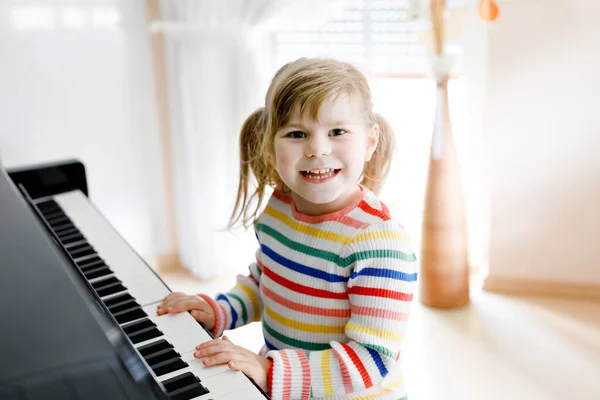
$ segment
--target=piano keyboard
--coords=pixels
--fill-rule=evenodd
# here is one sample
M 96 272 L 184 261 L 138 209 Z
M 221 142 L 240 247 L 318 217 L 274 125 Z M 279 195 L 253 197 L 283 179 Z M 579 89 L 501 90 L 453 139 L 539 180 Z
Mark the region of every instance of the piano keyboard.
M 205 367 L 201 361 L 193 357 L 196 345 L 213 339 L 189 313 L 156 316 L 156 307 L 171 291 L 128 245 L 80 191 L 74 191 L 39 200 L 36 204 L 42 214 L 87 280 L 162 384 L 169 398 L 176 400 L 200 399 L 205 400 L 257 400 L 267 398 L 244 374 L 229 369 L 226 365 Z

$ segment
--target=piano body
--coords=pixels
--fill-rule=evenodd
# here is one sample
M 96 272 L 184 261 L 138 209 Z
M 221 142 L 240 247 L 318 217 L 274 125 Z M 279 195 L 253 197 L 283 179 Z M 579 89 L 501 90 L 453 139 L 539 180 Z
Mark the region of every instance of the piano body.
M 194 346 L 213 338 L 189 313 L 157 317 L 155 307 L 171 291 L 162 281 L 116 232 L 88 199 L 84 165 L 75 160 L 7 171 L 0 167 L 0 307 L 2 311 L 0 326 L 0 400 L 61 399 L 151 399 L 256 400 L 269 398 L 248 377 L 225 366 L 207 367 L 193 357 Z

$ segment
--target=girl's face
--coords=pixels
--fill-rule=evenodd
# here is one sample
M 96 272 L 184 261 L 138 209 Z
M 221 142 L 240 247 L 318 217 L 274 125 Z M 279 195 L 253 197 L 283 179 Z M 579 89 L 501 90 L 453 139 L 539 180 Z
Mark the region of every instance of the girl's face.
M 306 115 L 300 116 L 298 110 L 293 114 L 289 122 L 276 132 L 274 143 L 276 159 L 276 169 L 283 183 L 290 189 L 298 211 L 308 215 L 320 215 L 340 210 L 350 203 L 359 189 L 357 183 L 363 170 L 364 163 L 370 159 L 377 145 L 379 132 L 377 126 L 369 127 L 359 100 L 347 95 L 343 95 L 336 98 L 330 97 L 323 102 L 318 112 L 318 116 L 316 122 Z

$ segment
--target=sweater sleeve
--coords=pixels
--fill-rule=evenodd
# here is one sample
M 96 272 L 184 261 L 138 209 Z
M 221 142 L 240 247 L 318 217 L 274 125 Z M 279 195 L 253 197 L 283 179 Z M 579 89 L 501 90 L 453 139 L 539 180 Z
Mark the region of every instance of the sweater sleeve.
M 416 284 L 417 272 L 416 258 L 404 229 L 390 220 L 369 227 L 357 233 L 347 245 L 342 255 L 349 259 L 351 271 L 347 285 L 347 291 L 351 308 L 351 315 L 344 328 L 347 339 L 346 343 L 331 341 L 329 349 L 321 351 L 287 350 L 274 350 L 266 353 L 273 361 L 271 375 L 270 392 L 272 399 L 296 399 L 330 397 L 361 391 L 379 383 L 388 373 L 389 368 L 397 361 L 407 322 L 409 310 Z
M 258 263 L 260 256 L 260 249 L 256 251 L 256 261 L 250 264 L 249 269 L 250 273 L 248 276 L 238 275 L 236 281 L 236 285 L 226 293 L 218 294 L 214 299 L 204 294 L 199 294 L 214 310 L 216 318 L 215 325 L 211 333 L 216 337 L 220 337 L 224 331 L 234 329 L 248 324 L 255 321 L 259 321 L 261 317 L 263 306 L 259 291 L 259 283 L 262 272 Z

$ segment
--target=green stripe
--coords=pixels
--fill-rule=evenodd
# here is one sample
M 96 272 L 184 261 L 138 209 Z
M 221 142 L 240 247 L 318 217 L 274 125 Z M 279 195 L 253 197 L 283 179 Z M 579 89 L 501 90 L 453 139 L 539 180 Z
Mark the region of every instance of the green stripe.
M 287 237 L 271 227 L 263 224 L 258 224 L 257 229 L 265 233 L 289 248 L 305 254 L 324 259 L 333 262 L 337 263 L 339 256 L 338 254 L 308 246 L 291 240 Z
M 319 343 L 307 342 L 294 339 L 281 334 L 273 329 L 268 325 L 263 318 L 263 326 L 266 331 L 272 336 L 283 343 L 287 344 L 300 349 L 312 351 L 317 351 L 326 350 L 331 348 L 329 343 Z
M 258 263 L 256 263 L 256 265 L 258 272 L 260 278 L 262 275 L 262 271 L 263 273 L 262 269 Z
M 263 224 L 258 224 L 256 229 L 268 235 L 280 243 L 291 249 L 302 253 L 329 261 L 334 263 L 341 267 L 347 267 L 357 261 L 375 258 L 389 258 L 412 262 L 417 260 L 414 253 L 408 254 L 400 251 L 387 249 L 370 250 L 354 253 L 344 258 L 339 257 L 339 254 L 319 249 L 296 242 L 287 237 L 273 228 Z
M 376 351 L 381 354 L 393 359 L 398 355 L 393 353 L 393 352 L 386 348 L 381 346 L 370 344 L 364 344 L 364 346 L 372 349 Z
M 230 293 L 228 293 L 229 296 L 235 299 L 241 304 L 242 310 L 242 318 L 244 325 L 248 323 L 248 316 L 246 307 L 242 299 L 238 296 L 234 294 Z

